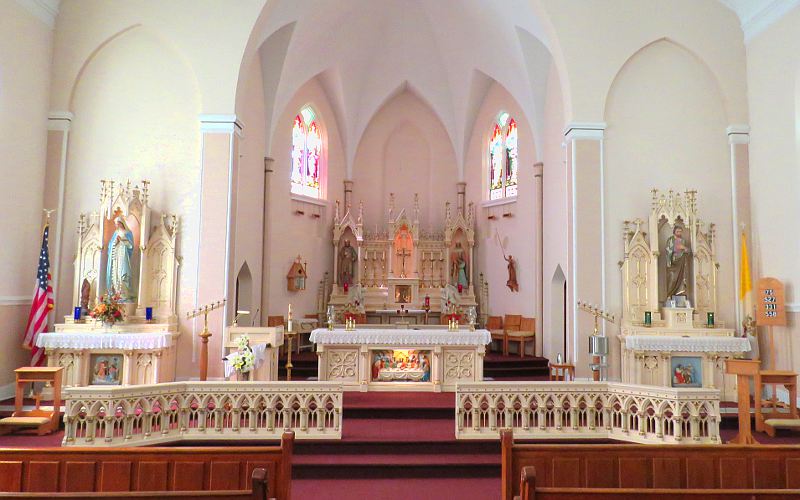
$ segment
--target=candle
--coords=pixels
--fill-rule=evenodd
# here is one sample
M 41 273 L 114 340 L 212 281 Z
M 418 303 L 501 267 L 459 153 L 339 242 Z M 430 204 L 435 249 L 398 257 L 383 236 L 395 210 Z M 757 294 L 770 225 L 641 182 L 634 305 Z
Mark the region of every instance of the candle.
M 82 308 L 79 306 L 78 306 L 74 308 L 74 319 L 75 321 L 79 321 L 81 320 Z
M 460 283 L 458 283 L 458 291 L 459 293 L 463 293 L 463 285 Z
M 147 321 L 152 321 L 153 319 L 153 308 L 151 307 L 146 307 L 145 310 L 145 317 Z
M 708 312 L 707 315 L 707 326 L 710 327 L 714 327 L 715 322 L 714 313 L 715 312 Z
M 349 289 L 349 285 L 346 281 L 343 285 L 344 292 L 347 293 Z
M 287 326 L 287 331 L 288 333 L 292 333 L 292 307 L 289 303 L 287 319 L 288 317 Z

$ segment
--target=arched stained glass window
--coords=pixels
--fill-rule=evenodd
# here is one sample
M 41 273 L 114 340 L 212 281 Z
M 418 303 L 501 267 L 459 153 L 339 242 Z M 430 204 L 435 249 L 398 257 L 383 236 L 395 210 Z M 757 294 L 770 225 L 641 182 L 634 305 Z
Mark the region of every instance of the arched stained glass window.
M 305 107 L 295 118 L 292 131 L 292 154 L 291 193 L 317 198 L 321 198 L 322 194 L 321 186 L 322 168 L 321 162 L 322 156 L 322 135 L 313 110 L 309 107 Z
M 501 112 L 496 119 L 489 142 L 489 200 L 496 200 L 517 195 L 518 173 L 518 133 L 516 121 L 506 112 Z

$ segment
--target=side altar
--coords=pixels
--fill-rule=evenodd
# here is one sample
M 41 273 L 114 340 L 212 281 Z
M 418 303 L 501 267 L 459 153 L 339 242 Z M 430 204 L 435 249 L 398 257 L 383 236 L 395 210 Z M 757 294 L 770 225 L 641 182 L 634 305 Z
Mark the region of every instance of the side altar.
M 373 233 L 364 228 L 363 204 L 359 204 L 357 214 L 347 204 L 343 215 L 337 202 L 333 220 L 334 270 L 330 297 L 325 303 L 340 320 L 343 311 L 364 315 L 368 323 L 439 324 L 442 315 L 458 310 L 465 312 L 478 306 L 474 276 L 475 214 L 473 205 L 466 206 L 461 192 L 456 211 L 452 211 L 449 201 L 445 206 L 444 227 L 438 230 L 425 231 L 420 228 L 418 195 L 414 199 L 414 206 L 409 215 L 404 208 L 395 213 L 394 194 L 390 195 L 388 215 L 382 226 L 377 225 Z
M 311 341 L 315 343 L 318 357 L 318 380 L 340 383 L 344 390 L 373 391 L 455 391 L 457 383 L 483 381 L 483 364 L 486 345 L 490 343 L 491 337 L 489 331 L 463 328 L 454 331 L 446 326 L 409 327 L 402 325 L 360 325 L 355 329 L 317 329 L 312 332 Z
M 177 320 L 177 282 L 179 261 L 176 255 L 178 219 L 174 214 L 154 214 L 149 205 L 149 180 L 136 185 L 102 180 L 99 211 L 80 215 L 77 226 L 77 243 L 74 263 L 73 314 L 66 316 L 63 323 L 54 325 L 54 331 L 40 334 L 36 344 L 45 348 L 49 366 L 63 366 L 63 387 L 97 385 L 130 385 L 174 381 L 176 340 L 179 334 Z M 104 323 L 88 316 L 90 312 L 111 295 L 117 296 L 125 316 L 112 324 Z
M 620 340 L 621 346 L 621 374 L 623 382 L 657 386 L 718 388 L 723 400 L 736 400 L 736 377 L 725 374 L 725 359 L 740 357 L 751 349 L 747 338 L 735 337 L 735 332 L 717 319 L 717 279 L 719 264 L 716 259 L 714 224 L 705 225 L 698 216 L 696 191 L 660 193 L 654 189 L 650 216 L 647 222 L 639 219 L 624 222 L 624 259 L 621 264 L 623 291 L 623 308 Z

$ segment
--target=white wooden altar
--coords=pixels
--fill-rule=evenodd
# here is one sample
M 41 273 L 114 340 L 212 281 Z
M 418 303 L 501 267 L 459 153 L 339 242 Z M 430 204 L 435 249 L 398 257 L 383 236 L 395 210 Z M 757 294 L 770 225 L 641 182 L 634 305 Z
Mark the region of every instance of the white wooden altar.
M 401 325 L 360 325 L 357 329 L 348 331 L 342 328 L 313 330 L 311 340 L 317 345 L 319 381 L 339 382 L 345 390 L 377 391 L 454 391 L 458 383 L 482 381 L 485 346 L 491 342 L 488 330 L 476 330 L 462 329 L 450 332 L 446 326 L 430 326 L 423 328 L 411 328 Z
M 439 230 L 425 231 L 420 228 L 419 215 L 420 209 L 416 195 L 410 215 L 404 208 L 395 213 L 394 195 L 390 195 L 388 216 L 383 226 L 370 231 L 363 224 L 363 205 L 359 205 L 357 214 L 347 205 L 343 216 L 337 203 L 333 221 L 334 269 L 330 296 L 321 300 L 322 310 L 328 305 L 332 305 L 340 317 L 344 309 L 365 314 L 369 323 L 389 322 L 389 311 L 429 309 L 429 317 L 438 324 L 440 315 L 450 301 L 452 306 L 461 309 L 478 306 L 476 291 L 480 297 L 479 281 L 474 276 L 475 215 L 473 204 L 466 205 L 460 192 L 458 208 L 453 212 L 448 201 L 445 206 L 445 226 Z
M 79 320 L 72 313 L 64 318 L 64 323 L 54 325 L 54 332 L 40 335 L 37 342 L 47 350 L 48 366 L 64 366 L 64 387 L 92 385 L 121 385 L 170 382 L 175 378 L 175 342 L 179 333 L 177 325 L 177 277 L 179 262 L 177 254 L 178 219 L 176 215 L 163 213 L 155 215 L 149 205 L 150 182 L 145 180 L 137 185 L 102 180 L 99 211 L 80 215 L 77 226 L 77 241 L 74 267 L 73 306 L 82 312 Z M 87 316 L 107 292 L 109 244 L 115 233 L 117 220 L 121 221 L 133 237 L 130 265 L 130 296 L 124 298 L 126 313 L 124 320 L 109 327 Z
M 740 356 L 751 349 L 746 338 L 735 337 L 733 331 L 717 319 L 717 276 L 719 264 L 716 260 L 714 224 L 705 225 L 698 216 L 696 191 L 660 193 L 653 189 L 651 212 L 647 222 L 640 219 L 625 221 L 623 234 L 625 252 L 622 264 L 623 292 L 623 310 L 620 340 L 622 382 L 675 387 L 700 387 L 720 389 L 724 400 L 736 400 L 735 377 L 725 374 L 724 359 Z M 676 234 L 680 234 L 688 256 L 680 295 L 668 295 L 668 246 L 674 243 Z

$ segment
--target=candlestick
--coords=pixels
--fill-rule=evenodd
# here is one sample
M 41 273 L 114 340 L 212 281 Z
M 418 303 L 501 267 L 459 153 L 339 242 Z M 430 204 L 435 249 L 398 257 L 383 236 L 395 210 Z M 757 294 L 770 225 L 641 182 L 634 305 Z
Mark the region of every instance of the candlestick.
M 288 307 L 288 311 L 287 318 L 288 319 L 287 324 L 287 331 L 288 333 L 292 333 L 292 307 L 291 302 Z

